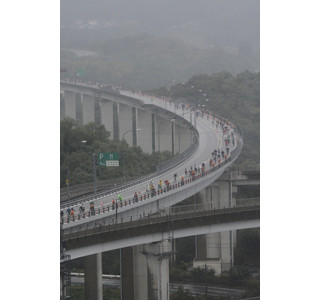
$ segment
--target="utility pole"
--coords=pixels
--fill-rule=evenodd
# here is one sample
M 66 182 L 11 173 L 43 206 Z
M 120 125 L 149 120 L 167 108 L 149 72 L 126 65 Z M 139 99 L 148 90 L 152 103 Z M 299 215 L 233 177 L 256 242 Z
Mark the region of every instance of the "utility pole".
M 207 266 L 205 263 L 205 299 L 207 300 L 208 298 L 207 297 L 208 291 L 207 276 Z
M 94 177 L 94 196 L 96 196 L 97 191 L 97 187 L 96 172 L 96 160 L 95 158 L 96 154 L 94 153 L 92 154 L 93 160 L 93 171 L 94 175 L 93 173 Z

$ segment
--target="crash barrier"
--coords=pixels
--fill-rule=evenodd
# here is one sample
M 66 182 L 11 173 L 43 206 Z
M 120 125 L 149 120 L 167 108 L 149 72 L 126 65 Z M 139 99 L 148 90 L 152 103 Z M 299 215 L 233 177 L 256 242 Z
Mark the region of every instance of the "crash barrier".
M 189 158 L 197 149 L 199 145 L 199 134 L 195 127 L 189 122 L 189 127 L 193 130 L 194 134 L 194 143 L 187 149 L 182 153 L 177 155 L 160 166 L 157 171 L 153 173 L 132 181 L 128 183 L 112 189 L 92 195 L 84 197 L 79 198 L 60 205 L 61 210 L 62 209 L 76 205 L 103 197 L 107 197 L 117 193 L 121 193 L 122 191 L 137 185 L 141 183 L 149 181 L 174 168 L 181 163 Z M 235 133 L 237 133 L 239 138 L 236 149 L 233 150 L 230 155 L 231 160 L 238 155 L 241 151 L 243 142 L 242 143 L 243 136 L 241 130 L 238 126 L 233 126 Z M 97 92 L 107 92 L 103 90 L 100 91 L 100 87 L 97 85 L 89 85 L 90 90 Z M 210 112 L 211 116 L 216 118 L 220 121 L 226 122 L 230 123 L 216 114 Z M 113 90 L 112 89 L 106 91 L 114 94 L 120 95 L 119 91 Z M 74 86 L 74 84 L 79 84 L 78 82 L 72 83 L 66 82 L 62 82 L 66 85 Z M 81 83 L 80 83 L 85 89 L 88 85 Z M 223 163 L 218 166 L 222 167 Z M 127 96 L 121 95 L 122 96 L 128 98 Z
M 213 215 L 219 215 L 249 211 L 255 211 L 260 209 L 260 205 L 251 203 L 240 205 L 227 206 L 217 209 L 213 207 L 211 203 L 207 203 L 203 204 L 197 204 L 180 206 L 167 208 L 160 210 L 156 213 L 141 214 L 139 219 L 133 220 L 131 216 L 124 218 L 112 219 L 95 222 L 94 226 L 88 227 L 88 224 L 69 228 L 63 230 L 62 240 L 77 239 L 85 236 L 89 236 L 101 232 L 106 232 L 126 229 L 127 228 L 132 228 L 136 227 L 141 228 L 141 226 L 164 222 L 165 221 L 169 222 L 173 221 L 189 219 L 193 220 L 195 216 L 199 217 Z
M 76 218 L 73 216 L 69 216 L 60 218 L 60 224 L 69 223 L 73 221 L 83 219 L 97 214 L 106 213 L 124 207 L 122 206 L 133 205 L 137 202 L 144 201 L 151 198 L 158 196 L 172 190 L 181 188 L 183 186 L 191 184 L 202 178 L 211 174 L 232 161 L 240 154 L 242 147 L 242 143 L 240 143 L 238 147 L 232 151 L 229 157 L 225 160 L 206 171 L 200 172 L 193 176 L 189 176 L 179 181 L 177 180 L 167 185 L 162 188 L 155 189 L 151 191 L 140 194 L 137 198 L 132 197 L 132 198 L 122 200 L 118 200 L 114 204 L 105 206 L 102 205 L 101 208 L 97 208 L 91 209 L 83 213 L 78 213 Z
M 177 155 L 170 159 L 166 162 L 161 165 L 159 170 L 150 174 L 117 187 L 103 192 L 97 193 L 94 195 L 83 197 L 63 203 L 60 206 L 61 209 L 76 205 L 103 197 L 122 192 L 122 191 L 137 185 L 146 181 L 150 181 L 164 173 L 174 168 L 181 163 L 189 158 L 197 149 L 199 145 L 199 134 L 192 124 L 189 124 L 194 133 L 194 143 L 187 149 L 183 152 Z

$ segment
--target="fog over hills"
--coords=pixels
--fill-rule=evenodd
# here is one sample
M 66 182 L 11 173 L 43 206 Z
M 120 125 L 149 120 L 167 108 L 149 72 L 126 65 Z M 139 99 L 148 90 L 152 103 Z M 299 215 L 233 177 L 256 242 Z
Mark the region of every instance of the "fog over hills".
M 144 34 L 179 38 L 198 47 L 206 47 L 215 46 L 236 48 L 242 43 L 249 43 L 255 51 L 259 49 L 259 32 L 260 20 L 259 16 L 260 4 L 258 0 L 61 0 L 61 39 L 69 39 L 73 40 L 76 31 L 82 31 L 86 34 L 86 41 L 104 40 Z
M 259 71 L 259 13 L 260 5 L 258 0 L 61 0 L 61 68 L 69 70 L 60 77 L 88 80 L 103 81 L 133 88 L 148 89 L 169 86 L 174 82 L 181 82 L 196 74 L 204 73 L 209 74 L 225 71 L 235 74 L 248 70 L 252 72 Z

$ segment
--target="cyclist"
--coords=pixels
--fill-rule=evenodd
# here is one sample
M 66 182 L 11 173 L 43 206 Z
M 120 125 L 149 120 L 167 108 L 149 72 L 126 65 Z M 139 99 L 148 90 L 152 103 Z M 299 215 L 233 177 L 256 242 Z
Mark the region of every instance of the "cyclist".
M 176 182 L 177 177 L 177 173 L 175 173 L 174 176 L 174 182 Z
M 136 191 L 134 194 L 133 200 L 134 202 L 138 202 L 138 195 Z

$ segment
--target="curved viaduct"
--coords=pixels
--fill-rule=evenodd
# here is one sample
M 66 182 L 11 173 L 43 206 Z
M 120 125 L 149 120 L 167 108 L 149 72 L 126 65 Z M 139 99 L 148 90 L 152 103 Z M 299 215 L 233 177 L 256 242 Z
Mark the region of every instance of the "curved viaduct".
M 138 145 L 147 153 L 167 150 L 172 152 L 175 156 L 171 161 L 163 164 L 156 173 L 124 186 L 117 190 L 102 192 L 94 196 L 83 198 L 71 206 L 76 210 L 82 203 L 86 211 L 73 217 L 61 220 L 62 238 L 67 243 L 67 236 L 73 233 L 126 220 L 132 221 L 151 216 L 197 194 L 201 203 L 215 209 L 233 206 L 232 181 L 216 181 L 240 154 L 243 142 L 240 130 L 228 122 L 212 114 L 202 114 L 183 104 L 132 91 L 103 89 L 93 85 L 75 84 L 61 81 L 61 117 L 71 117 L 83 124 L 94 122 L 104 125 L 114 139 L 125 139 L 129 145 Z M 156 240 L 136 239 L 134 243 L 123 240 L 120 246 L 122 250 L 122 285 L 131 288 L 122 289 L 122 299 L 169 299 L 168 285 L 169 279 L 168 274 L 169 258 L 174 238 L 172 236 L 160 241 Z M 209 264 L 218 273 L 231 267 L 233 262 L 233 241 L 236 235 L 233 230 L 241 227 L 219 227 L 222 232 L 206 230 L 198 231 L 186 230 L 181 236 L 210 233 L 197 237 L 197 256 L 195 260 L 197 265 Z M 101 252 L 88 250 L 85 264 L 87 273 L 86 292 L 87 297 L 93 299 L 102 299 Z M 230 150 L 226 159 L 222 159 L 213 167 L 208 164 L 214 149 L 226 150 L 225 137 L 233 133 L 234 143 L 229 146 Z M 156 183 L 161 179 L 170 181 L 168 188 L 161 189 L 155 197 L 146 192 L 146 186 L 151 180 Z M 192 166 L 198 166 L 205 162 L 205 170 L 193 178 L 184 175 L 184 171 Z M 81 255 L 65 248 L 63 255 L 71 259 L 85 255 L 84 247 Z M 124 199 L 117 209 L 112 209 L 112 201 L 120 192 Z M 93 215 L 89 209 L 89 201 L 95 201 L 95 207 L 99 207 Z M 140 191 L 138 201 L 131 201 L 135 191 Z M 178 175 L 178 180 L 174 181 L 174 174 Z M 250 225 L 252 227 L 260 226 L 256 223 Z M 97 240 L 97 245 L 101 245 L 101 241 Z

